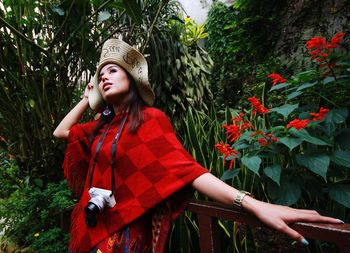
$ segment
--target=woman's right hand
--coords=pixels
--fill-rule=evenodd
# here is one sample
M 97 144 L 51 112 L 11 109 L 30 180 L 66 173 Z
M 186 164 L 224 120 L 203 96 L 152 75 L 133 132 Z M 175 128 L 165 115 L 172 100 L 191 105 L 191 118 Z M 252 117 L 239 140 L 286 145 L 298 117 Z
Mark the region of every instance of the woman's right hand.
M 84 112 L 88 109 L 89 105 L 88 101 L 88 97 L 92 87 L 91 83 L 89 82 L 86 87 L 82 98 L 80 102 L 65 116 L 56 128 L 54 132 L 53 133 L 54 136 L 61 139 L 68 139 L 70 128 L 75 124 L 79 122 Z
M 87 98 L 88 99 L 90 91 L 91 91 L 92 87 L 92 85 L 90 81 L 86 86 L 84 93 L 83 98 Z

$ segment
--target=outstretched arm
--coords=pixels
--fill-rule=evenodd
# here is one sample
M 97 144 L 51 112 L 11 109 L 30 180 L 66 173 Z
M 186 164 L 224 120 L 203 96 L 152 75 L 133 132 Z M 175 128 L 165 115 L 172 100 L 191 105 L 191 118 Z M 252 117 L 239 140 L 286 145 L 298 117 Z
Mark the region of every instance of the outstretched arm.
M 69 134 L 69 132 L 72 126 L 78 122 L 79 122 L 83 114 L 88 108 L 89 105 L 88 100 L 88 95 L 91 88 L 90 84 L 88 84 L 85 90 L 84 95 L 80 102 L 67 114 L 56 128 L 53 133 L 54 136 L 61 139 L 67 139 Z
M 243 198 L 242 205 L 243 209 L 255 216 L 266 225 L 274 229 L 286 234 L 296 241 L 298 241 L 304 245 L 308 244 L 304 237 L 296 231 L 289 227 L 288 224 L 300 221 L 309 222 L 340 223 L 344 223 L 338 219 L 322 216 L 314 210 L 297 209 L 279 205 L 272 204 L 260 201 L 247 195 Z M 192 184 L 193 188 L 212 199 L 222 203 L 232 205 L 238 190 L 228 185 L 208 172 L 206 173 L 194 180 Z

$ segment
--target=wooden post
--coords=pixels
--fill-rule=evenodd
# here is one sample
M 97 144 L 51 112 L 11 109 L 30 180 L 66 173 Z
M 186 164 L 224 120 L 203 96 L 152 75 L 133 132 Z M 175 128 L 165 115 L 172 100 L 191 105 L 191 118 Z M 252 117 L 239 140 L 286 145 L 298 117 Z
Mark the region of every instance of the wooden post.
M 221 247 L 219 232 L 218 219 L 210 216 L 204 215 L 199 214 L 197 217 L 198 219 L 199 227 L 200 235 L 199 233 L 200 247 L 200 253 L 220 253 L 221 251 Z

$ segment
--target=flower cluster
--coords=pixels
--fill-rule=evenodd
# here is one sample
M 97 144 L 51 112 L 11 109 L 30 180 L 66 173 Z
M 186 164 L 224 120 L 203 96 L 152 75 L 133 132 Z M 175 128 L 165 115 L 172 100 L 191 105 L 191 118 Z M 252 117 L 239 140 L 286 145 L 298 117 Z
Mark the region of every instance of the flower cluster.
M 274 73 L 269 74 L 268 76 L 272 81 L 272 86 L 274 86 L 280 83 L 285 83 L 286 81 L 286 79 L 285 79 L 280 75 L 276 73 L 272 72 Z
M 251 134 L 250 137 L 261 136 L 261 137 L 257 139 L 257 142 L 262 146 L 268 146 L 268 145 L 276 142 L 279 140 L 271 133 L 269 133 L 267 134 L 259 130 L 258 130 Z
M 223 126 L 226 130 L 227 139 L 231 142 L 233 142 L 238 139 L 243 132 L 247 129 L 252 128 L 252 126 L 251 122 L 248 122 L 243 119 L 244 113 L 240 113 L 237 117 L 234 117 L 232 118 L 233 124 L 229 125 L 225 124 Z
M 298 130 L 302 129 L 307 127 L 309 122 L 310 122 L 310 119 L 305 119 L 301 120 L 299 119 L 295 119 L 293 120 L 288 123 L 286 127 L 289 128 L 293 127 Z
M 251 102 L 252 105 L 254 109 L 251 114 L 254 115 L 257 113 L 264 114 L 268 113 L 269 111 L 269 109 L 268 109 L 261 104 L 259 99 L 254 97 L 251 97 L 247 99 L 249 100 L 247 101 Z
M 313 117 L 313 121 L 319 120 L 322 121 L 326 115 L 327 113 L 328 111 L 329 113 L 329 109 L 321 107 L 322 108 L 320 108 L 318 113 L 310 113 L 310 117 L 311 116 Z
M 254 129 L 253 124 L 250 122 L 244 119 L 245 114 L 242 112 L 237 116 L 232 118 L 232 124 L 223 124 L 223 128 L 226 130 L 226 134 L 228 142 L 232 143 L 238 140 L 245 131 L 249 129 L 254 131 L 250 136 L 250 141 L 255 141 L 261 145 L 259 146 L 265 147 L 271 144 L 278 142 L 278 138 L 271 133 L 267 133 L 260 130 Z M 321 107 L 318 112 L 313 112 L 309 113 L 312 119 L 298 119 L 296 118 L 289 122 L 285 127 L 288 128 L 294 128 L 298 130 L 306 128 L 311 121 L 322 121 L 330 110 L 326 108 Z M 229 169 L 232 169 L 235 159 L 240 154 L 235 150 L 234 150 L 230 144 L 219 143 L 215 145 L 219 152 L 224 155 L 224 163 L 229 156 L 230 160 Z M 264 114 L 268 113 L 270 110 L 262 105 L 259 99 L 254 97 L 247 98 L 251 103 L 252 107 L 251 112 L 251 116 L 253 116 L 257 113 Z
M 346 33 L 340 32 L 339 32 L 332 38 L 330 43 L 327 43 L 325 39 L 321 36 L 312 38 L 306 42 L 307 49 L 308 49 L 312 59 L 314 59 L 319 63 L 321 68 L 327 67 L 331 70 L 336 66 L 335 63 L 331 63 L 327 58 L 329 55 L 329 50 L 335 48 L 339 47 L 339 44 L 342 38 L 345 34 Z
M 305 128 L 306 128 L 311 120 L 309 119 L 301 119 L 303 120 L 298 119 L 294 119 L 288 123 L 286 127 L 289 128 L 293 127 L 298 130 Z M 309 115 L 313 117 L 312 120 L 315 121 L 319 120 L 319 121 L 323 120 L 329 110 L 329 109 L 321 107 L 318 113 L 309 113 Z
M 233 156 L 231 160 L 229 165 L 229 169 L 232 169 L 233 164 L 235 160 L 234 158 L 239 154 L 237 151 L 236 151 L 228 144 L 218 143 L 220 144 L 216 144 L 215 146 L 219 151 L 221 153 L 224 155 L 224 163 L 229 156 Z
M 242 112 L 237 116 L 232 118 L 232 124 L 223 124 L 222 128 L 223 127 L 226 131 L 227 140 L 232 143 L 239 139 L 242 134 L 243 134 L 245 130 L 249 129 L 253 129 L 252 123 L 244 119 L 244 113 Z M 219 152 L 224 155 L 224 162 L 228 156 L 231 158 L 229 168 L 231 169 L 234 163 L 235 159 L 239 153 L 236 151 L 228 144 L 219 143 L 215 145 Z M 270 134 L 266 134 L 258 130 L 256 130 L 254 134 L 251 135 L 252 138 L 258 135 L 261 137 L 256 140 L 262 146 L 266 146 L 272 143 L 277 142 L 277 138 Z M 247 99 L 250 101 L 252 106 L 252 110 L 251 114 L 253 117 L 256 113 L 265 114 L 269 112 L 269 109 L 265 107 L 261 104 L 259 98 L 251 97 Z

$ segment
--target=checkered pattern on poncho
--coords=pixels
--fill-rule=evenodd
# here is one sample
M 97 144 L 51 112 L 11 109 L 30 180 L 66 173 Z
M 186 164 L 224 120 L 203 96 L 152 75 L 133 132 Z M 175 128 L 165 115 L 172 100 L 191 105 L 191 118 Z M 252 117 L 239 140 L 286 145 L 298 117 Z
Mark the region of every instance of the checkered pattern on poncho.
M 78 253 L 89 252 L 94 245 L 142 215 L 151 210 L 161 203 L 165 204 L 168 210 L 167 215 L 163 216 L 161 228 L 155 249 L 156 253 L 163 252 L 172 220 L 184 209 L 189 196 L 187 186 L 195 179 L 208 171 L 198 164 L 185 150 L 177 138 L 169 121 L 165 114 L 154 108 L 146 107 L 143 111 L 143 122 L 135 135 L 128 132 L 129 121 L 127 121 L 117 146 L 115 182 L 116 182 L 115 198 L 117 203 L 113 209 L 107 208 L 97 218 L 97 227 L 89 228 L 85 223 L 85 215 L 83 210 L 90 198 L 88 192 L 88 181 L 91 177 L 86 175 L 91 166 L 97 142 L 104 129 L 102 128 L 91 146 L 88 139 L 97 121 L 73 126 L 70 131 L 64 163 L 64 173 L 73 191 L 82 196 L 80 200 L 72 214 L 71 235 L 70 249 L 72 253 Z M 117 131 L 121 121 L 121 117 L 114 117 L 101 149 L 93 177 L 93 182 L 92 186 L 107 189 L 111 189 L 111 143 Z

